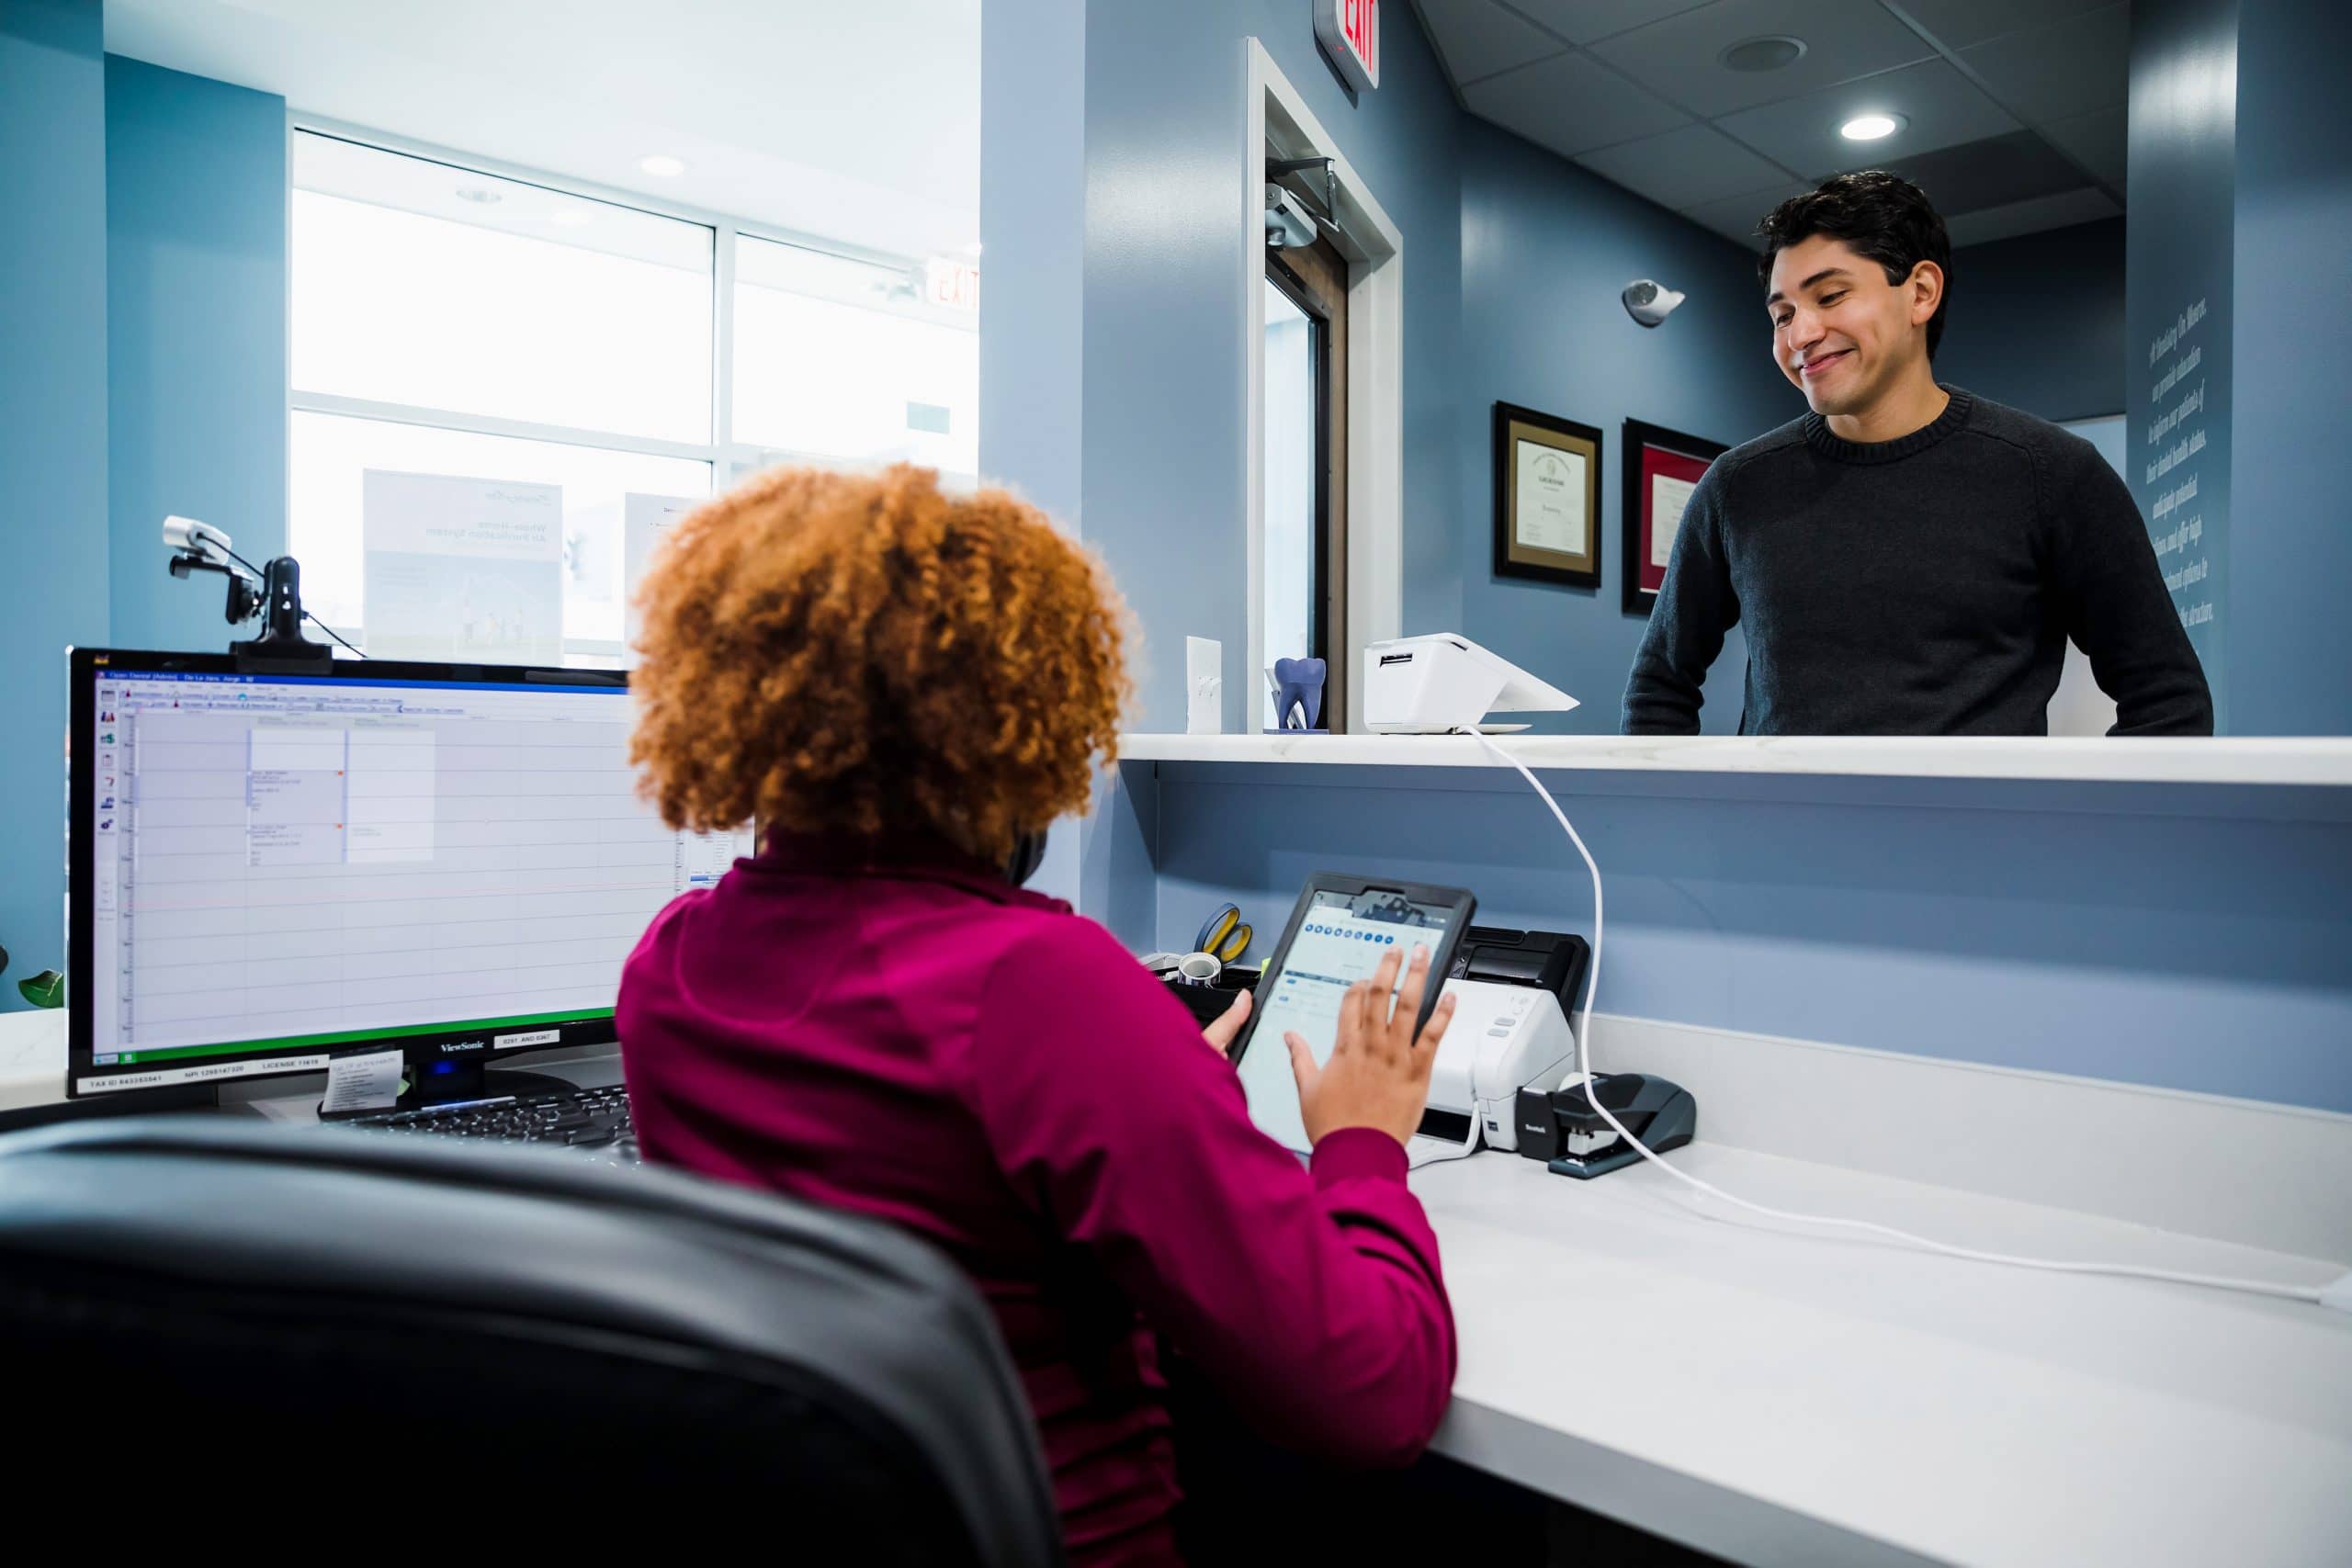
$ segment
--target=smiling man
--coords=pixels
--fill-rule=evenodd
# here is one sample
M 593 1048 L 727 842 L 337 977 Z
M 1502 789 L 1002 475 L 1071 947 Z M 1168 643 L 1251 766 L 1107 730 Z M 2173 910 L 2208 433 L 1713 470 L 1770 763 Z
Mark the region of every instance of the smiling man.
M 1761 222 L 1763 275 L 1774 358 L 1812 412 L 1714 461 L 1690 499 L 1624 699 L 1626 733 L 1697 733 L 1703 680 L 1733 624 L 1744 626 L 1748 654 L 1742 734 L 2042 735 L 2069 637 L 2086 651 L 2098 683 L 2118 705 L 2114 734 L 2211 735 L 2209 687 L 2160 576 L 2151 544 L 2127 488 L 2091 445 L 2045 421 L 1935 382 L 1930 364 L 1944 327 L 1951 259 L 1944 223 L 1919 188 L 1889 173 L 1840 175 L 1779 207 Z

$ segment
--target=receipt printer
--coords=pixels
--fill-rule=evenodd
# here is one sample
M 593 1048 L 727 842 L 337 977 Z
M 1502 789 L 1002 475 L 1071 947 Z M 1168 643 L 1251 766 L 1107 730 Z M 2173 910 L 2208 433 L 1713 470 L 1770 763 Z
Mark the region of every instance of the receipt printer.
M 1426 1136 L 1458 1144 L 1466 1141 L 1475 1123 L 1486 1147 L 1508 1150 L 1520 1146 L 1514 1104 L 1523 1086 L 1559 1083 L 1574 1065 L 1577 1047 L 1568 1020 L 1589 971 L 1589 948 L 1582 937 L 1556 932 L 1472 926 L 1468 928 L 1455 952 L 1443 989 L 1455 998 L 1456 1012 L 1432 1065 L 1427 1109 L 1419 1131 Z
M 1690 1092 L 1661 1077 L 1633 1073 L 1598 1075 L 1589 1081 L 1552 1091 L 1531 1086 L 1517 1095 L 1516 1150 L 1525 1157 L 1546 1160 L 1552 1172 L 1585 1179 L 1632 1164 L 1642 1156 L 1595 1107 L 1595 1101 L 1654 1154 L 1689 1145 L 1695 1134 L 1696 1103 Z

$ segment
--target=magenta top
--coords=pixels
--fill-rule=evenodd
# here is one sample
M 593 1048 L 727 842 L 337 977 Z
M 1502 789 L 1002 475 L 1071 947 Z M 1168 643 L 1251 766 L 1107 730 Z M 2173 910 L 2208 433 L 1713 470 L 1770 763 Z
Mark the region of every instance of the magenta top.
M 1179 1496 L 1154 1336 L 1193 1362 L 1259 1431 L 1295 1450 L 1351 1464 L 1402 1465 L 1422 1450 L 1447 1404 L 1457 1349 L 1434 1236 L 1407 1182 L 1403 1148 L 1383 1132 L 1352 1128 L 1326 1136 L 1306 1166 L 1253 1128 L 1236 1074 L 1178 1001 L 1099 925 L 943 847 L 884 852 L 864 841 L 783 837 L 710 888 L 683 895 L 659 915 L 625 966 L 617 1023 L 642 1150 L 649 1159 L 892 1221 L 943 1247 L 967 1270 L 995 1311 L 1041 1432 L 1072 1562 L 1082 1564 L 1174 1561 L 1170 1514 Z

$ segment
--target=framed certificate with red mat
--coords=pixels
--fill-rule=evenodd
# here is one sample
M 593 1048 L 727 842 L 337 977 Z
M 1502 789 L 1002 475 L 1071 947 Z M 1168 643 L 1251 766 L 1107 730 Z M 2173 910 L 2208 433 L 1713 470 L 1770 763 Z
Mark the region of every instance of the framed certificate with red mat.
M 1674 541 L 1689 498 L 1712 461 L 1727 448 L 1722 444 L 1628 418 L 1623 423 L 1622 527 L 1623 536 L 1623 610 L 1629 614 L 1648 615 L 1664 581 Z

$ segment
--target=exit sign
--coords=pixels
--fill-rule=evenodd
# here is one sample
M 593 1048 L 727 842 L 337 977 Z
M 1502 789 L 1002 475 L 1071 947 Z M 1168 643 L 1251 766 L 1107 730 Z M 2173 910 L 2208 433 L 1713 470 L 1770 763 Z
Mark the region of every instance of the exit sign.
M 1378 0 L 1315 0 L 1315 28 L 1318 39 L 1348 84 L 1360 90 L 1372 90 L 1378 85 L 1379 47 Z
M 979 299 L 979 273 L 976 266 L 946 257 L 933 256 L 926 264 L 924 295 L 927 303 L 936 306 L 977 311 Z

